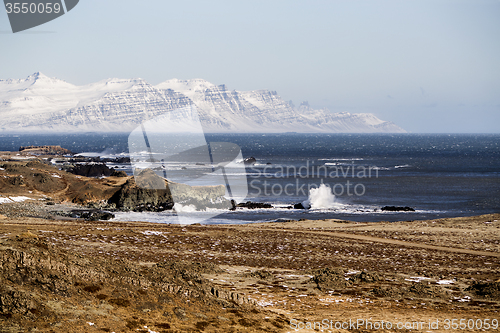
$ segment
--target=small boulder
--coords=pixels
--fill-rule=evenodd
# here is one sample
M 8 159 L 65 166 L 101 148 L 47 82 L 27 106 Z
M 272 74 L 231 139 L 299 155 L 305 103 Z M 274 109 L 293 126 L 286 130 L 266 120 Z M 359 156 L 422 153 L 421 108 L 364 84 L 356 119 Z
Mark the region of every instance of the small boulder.
M 245 158 L 244 161 L 243 161 L 245 165 L 252 165 L 256 163 L 256 159 L 253 157 L 247 157 L 249 158 Z
M 296 209 L 310 209 L 310 206 L 306 207 L 308 208 L 304 207 L 305 206 L 301 203 L 296 203 L 298 204 L 294 204 L 293 208 Z

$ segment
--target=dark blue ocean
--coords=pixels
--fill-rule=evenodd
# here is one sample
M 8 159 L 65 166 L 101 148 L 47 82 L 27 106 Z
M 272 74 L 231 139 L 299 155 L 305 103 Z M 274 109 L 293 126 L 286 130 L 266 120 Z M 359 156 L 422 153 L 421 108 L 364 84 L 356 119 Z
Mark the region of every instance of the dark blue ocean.
M 335 218 L 359 221 L 384 221 L 411 220 L 476 215 L 500 212 L 500 134 L 287 134 L 206 134 L 206 142 L 229 142 L 239 145 L 244 158 L 255 157 L 256 163 L 246 167 L 249 192 L 246 200 L 271 203 L 275 209 L 241 210 L 234 212 L 222 212 L 207 223 L 242 223 L 256 221 L 273 221 L 279 219 L 314 219 Z M 0 151 L 13 151 L 24 145 L 60 145 L 76 153 L 90 153 L 110 157 L 128 155 L 128 134 L 103 135 L 90 133 L 70 135 L 0 135 Z M 158 213 L 134 213 L 118 215 L 119 219 L 146 220 L 156 222 L 169 222 L 172 212 Z M 414 208 L 416 212 L 383 212 L 380 207 L 387 206 L 408 206 Z M 312 199 L 314 204 L 311 210 L 289 209 L 290 205 Z M 117 165 L 130 174 L 131 165 Z M 314 190 L 322 185 L 327 186 L 328 192 Z M 311 199 L 311 188 L 314 195 Z

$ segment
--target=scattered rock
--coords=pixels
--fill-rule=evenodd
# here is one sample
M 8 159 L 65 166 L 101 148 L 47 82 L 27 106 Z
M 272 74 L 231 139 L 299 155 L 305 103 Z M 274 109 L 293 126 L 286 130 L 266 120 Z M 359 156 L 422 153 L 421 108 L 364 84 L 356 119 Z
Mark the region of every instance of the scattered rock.
M 22 176 L 13 176 L 15 177 L 10 177 L 9 180 L 8 180 L 11 185 L 16 186 L 20 186 L 25 184 L 24 179 Z
M 175 307 L 173 311 L 176 316 L 180 319 L 183 320 L 187 318 L 185 309 L 180 307 Z
M 162 268 L 167 268 L 177 274 L 182 274 L 179 272 L 188 271 L 192 272 L 196 274 L 215 274 L 224 272 L 220 267 L 210 262 L 206 263 L 197 262 L 181 261 L 165 261 L 160 263 L 155 266 Z
M 465 290 L 471 292 L 474 294 L 481 297 L 489 298 L 497 300 L 500 300 L 500 282 L 496 281 L 498 282 L 485 282 L 483 283 L 479 282 L 472 285 Z
M 342 289 L 353 284 L 351 281 L 345 279 L 345 271 L 340 268 L 331 268 L 327 267 L 313 271 L 313 277 L 311 280 L 316 283 L 318 288 L 322 291 L 340 289 Z
M 262 269 L 264 270 L 259 270 L 243 274 L 243 276 L 248 277 L 256 278 L 262 280 L 270 280 L 274 279 L 274 275 L 270 272 L 268 270 Z
M 382 279 L 378 274 L 374 273 L 370 273 L 363 271 L 360 273 L 350 277 L 350 280 L 355 283 L 371 283 L 376 282 L 382 280 Z
M 374 296 L 380 297 L 395 298 L 399 298 L 401 295 L 402 290 L 398 288 L 394 287 L 383 287 L 379 286 L 371 290 Z
M 440 298 L 446 295 L 445 291 L 442 287 L 438 286 L 434 286 L 430 285 L 421 282 L 419 283 L 415 283 L 406 289 L 405 296 L 412 296 L 420 298 L 430 298 L 434 299 L 436 298 Z

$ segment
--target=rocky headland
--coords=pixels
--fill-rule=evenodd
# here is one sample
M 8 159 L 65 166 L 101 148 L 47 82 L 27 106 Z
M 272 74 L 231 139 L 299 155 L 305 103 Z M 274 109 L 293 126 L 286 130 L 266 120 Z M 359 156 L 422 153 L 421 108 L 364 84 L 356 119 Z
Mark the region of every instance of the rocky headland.
M 19 196 L 42 201 L 49 205 L 65 203 L 74 204 L 93 209 L 129 211 L 160 211 L 173 209 L 174 203 L 172 192 L 175 193 L 175 201 L 182 204 L 200 207 L 208 207 L 230 209 L 232 206 L 230 201 L 223 198 L 225 191 L 224 186 L 191 186 L 168 181 L 156 175 L 152 170 L 146 169 L 135 177 L 129 176 L 124 172 L 110 168 L 100 161 L 84 163 L 79 158 L 78 163 L 71 163 L 71 158 L 57 165 L 52 164 L 48 158 L 31 156 L 31 158 L 19 160 L 8 158 L 12 153 L 3 158 L 0 162 L 0 195 L 6 198 L 10 196 Z

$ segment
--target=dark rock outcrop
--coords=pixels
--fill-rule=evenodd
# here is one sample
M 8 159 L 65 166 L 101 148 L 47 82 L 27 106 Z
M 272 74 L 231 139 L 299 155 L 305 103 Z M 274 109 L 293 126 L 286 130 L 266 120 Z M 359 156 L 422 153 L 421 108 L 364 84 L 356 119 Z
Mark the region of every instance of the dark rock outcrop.
M 87 221 L 109 220 L 115 217 L 115 215 L 109 212 L 104 211 L 97 209 L 89 209 L 85 210 L 77 209 L 70 211 L 55 211 L 51 212 L 55 217 L 59 216 L 68 218 L 79 219 L 83 219 Z
M 311 206 L 306 207 L 308 208 L 304 207 L 305 206 L 301 203 L 296 203 L 298 204 L 294 204 L 293 208 L 296 209 L 309 209 L 310 207 Z
M 251 209 L 266 209 L 273 208 L 273 206 L 271 204 L 256 202 L 247 201 L 246 203 L 240 203 L 235 206 L 238 207 L 239 207 Z
M 78 164 L 70 168 L 66 171 L 76 175 L 88 177 L 107 177 L 111 176 L 116 177 L 127 177 L 127 174 L 123 171 L 119 171 L 113 168 L 109 168 L 106 164 L 102 163 L 91 163 L 87 164 Z
M 71 212 L 71 216 L 77 218 L 82 218 L 89 221 L 108 220 L 109 220 L 115 217 L 115 215 L 111 213 L 105 211 L 97 210 L 75 210 Z
M 76 164 L 73 168 L 66 170 L 73 174 L 88 177 L 108 177 L 113 174 L 114 170 L 109 168 L 103 163 L 97 164 Z
M 73 154 L 70 150 L 63 148 L 60 146 L 49 145 L 41 146 L 35 146 L 31 145 L 33 146 L 21 146 L 19 149 L 20 152 L 24 152 L 33 154 L 44 155 L 73 155 Z
M 228 209 L 231 208 L 231 202 L 224 198 L 226 188 L 222 185 L 216 186 L 190 186 L 185 184 L 170 182 L 159 176 L 155 172 L 150 169 L 145 169 L 133 178 L 128 179 L 126 183 L 108 200 L 108 204 L 114 204 L 117 209 L 128 211 L 161 211 L 173 209 L 174 203 L 185 205 L 194 205 L 198 211 L 208 208 Z
M 475 283 L 465 290 L 471 292 L 477 296 L 479 296 L 485 298 L 500 300 L 500 282 L 499 281 L 495 282 L 479 282 Z
M 112 172 L 111 176 L 116 177 L 126 177 L 128 176 L 125 171 L 112 170 L 114 171 Z
M 380 209 L 383 211 L 415 211 L 415 209 L 407 206 L 385 206 Z
M 127 164 L 131 163 L 130 158 L 131 157 L 118 157 L 116 158 L 102 158 L 101 161 L 108 163 L 126 164 Z
M 351 281 L 345 279 L 345 271 L 341 268 L 333 268 L 327 267 L 325 268 L 318 269 L 313 272 L 313 278 L 311 278 L 311 281 L 316 283 L 318 288 L 323 291 L 329 290 L 342 289 L 353 284 Z
M 77 163 L 100 163 L 102 162 L 99 156 L 94 157 L 80 156 L 76 156 L 66 161 L 72 164 Z
M 174 203 L 170 191 L 165 185 L 165 181 L 158 176 L 159 180 L 153 179 L 149 180 L 151 187 L 139 186 L 133 178 L 129 179 L 108 201 L 109 204 L 115 204 L 117 209 L 128 211 L 132 210 L 137 211 L 160 211 L 172 209 Z M 155 183 L 160 181 L 164 182 L 163 189 L 156 189 L 153 187 Z M 148 181 L 144 177 L 141 184 L 146 186 Z

